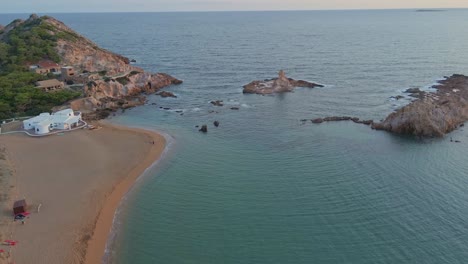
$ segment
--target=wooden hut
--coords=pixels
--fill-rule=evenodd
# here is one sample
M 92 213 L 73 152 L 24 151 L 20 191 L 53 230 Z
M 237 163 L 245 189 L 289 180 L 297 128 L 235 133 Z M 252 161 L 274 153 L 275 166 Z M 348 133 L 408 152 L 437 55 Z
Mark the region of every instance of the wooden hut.
M 14 215 L 22 214 L 27 212 L 27 204 L 25 200 L 23 199 L 24 200 L 19 200 L 15 202 L 14 201 L 13 209 Z

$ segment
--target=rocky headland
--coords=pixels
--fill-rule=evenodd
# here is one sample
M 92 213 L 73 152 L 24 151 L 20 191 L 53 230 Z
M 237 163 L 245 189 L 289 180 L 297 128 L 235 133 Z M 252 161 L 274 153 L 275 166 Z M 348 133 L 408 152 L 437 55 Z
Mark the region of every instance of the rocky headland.
M 181 84 L 181 81 L 165 73 L 150 73 L 130 64 L 130 59 L 99 47 L 98 45 L 73 30 L 60 21 L 48 16 L 39 17 L 33 14 L 26 20 L 17 19 L 2 29 L 0 29 L 0 41 L 10 42 L 10 31 L 17 35 L 35 29 L 40 31 L 45 40 L 53 40 L 53 51 L 37 56 L 40 61 L 28 61 L 24 67 L 34 66 L 46 72 L 39 72 L 48 78 L 56 78 L 65 84 L 65 90 L 82 93 L 80 97 L 61 106 L 57 106 L 54 110 L 69 107 L 83 112 L 84 118 L 92 120 L 106 117 L 109 113 L 118 109 L 123 109 L 144 104 L 146 100 L 146 95 L 154 93 L 167 86 Z M 46 61 L 53 69 L 39 67 L 41 61 Z M 72 69 L 73 74 L 64 75 L 63 70 L 65 66 Z M 161 96 L 170 96 L 167 92 Z M 62 74 L 52 74 L 60 72 L 62 68 Z
M 418 99 L 406 106 L 392 113 L 383 121 L 379 123 L 373 123 L 372 128 L 379 130 L 384 130 L 394 133 L 412 135 L 422 137 L 441 137 L 463 125 L 468 119 L 468 77 L 463 75 L 453 75 L 433 86 L 438 92 L 424 92 L 419 90 L 407 91 L 416 94 Z
M 263 94 L 261 95 L 280 93 L 291 92 L 297 87 L 313 88 L 318 87 L 323 87 L 323 85 L 318 84 L 301 80 L 296 80 L 286 77 L 285 73 L 281 70 L 279 74 L 278 78 L 264 80 L 262 81 L 254 81 L 244 86 L 243 87 L 243 93 L 252 94 Z

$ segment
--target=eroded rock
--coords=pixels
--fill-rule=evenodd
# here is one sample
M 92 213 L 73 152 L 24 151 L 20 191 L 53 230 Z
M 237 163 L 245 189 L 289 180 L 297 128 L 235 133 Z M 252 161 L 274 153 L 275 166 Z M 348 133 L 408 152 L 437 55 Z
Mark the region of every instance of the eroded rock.
M 438 91 L 434 93 L 427 93 L 419 99 L 389 115 L 382 123 L 373 123 L 373 128 L 379 130 L 385 130 L 394 133 L 412 135 L 423 137 L 440 137 L 454 130 L 468 120 L 468 77 L 461 75 L 453 75 L 433 87 Z
M 281 70 L 278 75 L 278 78 L 276 78 L 269 80 L 258 81 L 254 81 L 244 86 L 243 93 L 260 94 L 264 95 L 269 94 L 291 92 L 297 87 L 305 87 L 309 88 L 322 87 L 324 86 L 318 84 L 309 82 L 302 80 L 296 80 L 289 78 L 287 78 L 283 70 Z

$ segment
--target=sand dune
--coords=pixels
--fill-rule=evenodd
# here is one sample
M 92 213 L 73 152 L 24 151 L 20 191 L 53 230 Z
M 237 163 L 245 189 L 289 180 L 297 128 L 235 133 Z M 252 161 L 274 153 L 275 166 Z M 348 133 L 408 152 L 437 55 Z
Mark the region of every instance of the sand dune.
M 81 130 L 59 136 L 53 136 L 42 138 L 30 138 L 24 135 L 16 135 L 0 136 L 0 148 L 4 145 L 8 157 L 1 161 L 10 163 L 13 174 L 10 178 L 13 184 L 7 184 L 5 188 L 10 187 L 10 199 L 1 200 L 3 211 L 0 226 L 1 239 L 13 239 L 19 241 L 18 245 L 12 248 L 10 260 L 18 264 L 35 263 L 84 263 L 100 263 L 111 226 L 114 213 L 122 196 L 127 192 L 134 182 L 153 162 L 159 158 L 165 147 L 165 139 L 156 133 L 140 130 L 112 126 L 105 124 L 101 130 Z M 12 200 L 25 197 L 30 205 L 31 216 L 24 225 L 12 222 L 11 215 Z M 3 179 L 8 181 L 8 175 L 4 171 Z M 9 249 L 0 245 L 0 249 Z

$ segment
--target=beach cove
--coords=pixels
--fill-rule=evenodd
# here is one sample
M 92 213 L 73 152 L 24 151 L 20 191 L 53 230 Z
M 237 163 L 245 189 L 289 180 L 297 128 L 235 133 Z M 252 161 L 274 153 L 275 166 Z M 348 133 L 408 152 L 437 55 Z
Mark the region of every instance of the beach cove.
M 183 80 L 183 84 L 164 89 L 178 98 L 165 98 L 149 95 L 141 106 L 110 114 L 110 123 L 161 131 L 177 139 L 177 145 L 171 148 L 172 155 L 155 171 L 149 170 L 122 201 L 117 211 L 103 262 L 115 264 L 140 263 L 184 264 L 215 263 L 231 264 L 246 263 L 266 264 L 275 263 L 464 263 L 468 257 L 467 245 L 468 199 L 468 168 L 466 164 L 468 129 L 461 127 L 443 138 L 421 140 L 380 131 L 349 121 L 316 125 L 310 121 L 320 117 L 347 116 L 378 121 L 411 102 L 412 98 L 403 92 L 413 87 L 426 91 L 445 76 L 468 73 L 466 45 L 468 41 L 467 9 L 441 12 L 418 12 L 414 10 L 267 12 L 100 14 L 56 14 L 58 18 L 101 46 L 133 59 L 136 66 L 151 72 L 167 72 Z M 242 93 L 242 86 L 253 80 L 273 79 L 282 68 L 289 77 L 319 83 L 326 87 L 300 88 L 286 94 L 260 96 Z M 197 130 L 206 123 L 208 131 L 205 135 Z M 0 18 L 9 22 L 18 15 Z M 223 101 L 223 106 L 214 106 L 211 102 Z M 34 222 L 32 217 L 25 227 Z
M 122 127 L 101 122 L 100 129 L 75 131 L 68 133 L 41 138 L 31 138 L 22 134 L 0 136 L 0 145 L 5 148 L 6 158 L 11 166 L 11 193 L 7 201 L 2 202 L 2 225 L 0 229 L 3 239 L 12 239 L 18 241 L 18 245 L 11 248 L 10 259 L 18 263 L 101 263 L 108 235 L 112 225 L 115 211 L 121 199 L 129 190 L 138 177 L 149 167 L 161 157 L 166 145 L 166 138 L 152 131 Z M 31 215 L 22 226 L 20 222 L 13 222 L 11 207 L 14 200 L 24 197 L 28 200 Z M 10 250 L 6 247 L 1 247 L 6 251 Z

